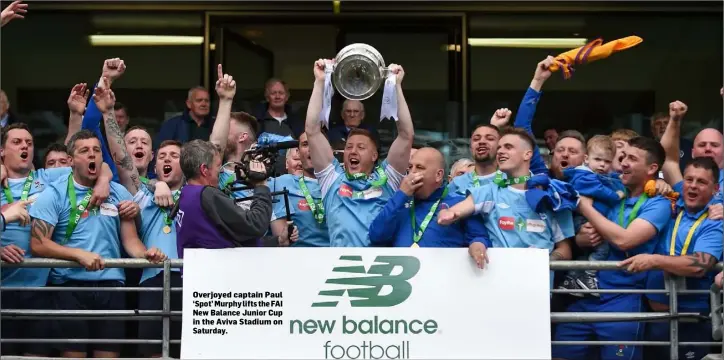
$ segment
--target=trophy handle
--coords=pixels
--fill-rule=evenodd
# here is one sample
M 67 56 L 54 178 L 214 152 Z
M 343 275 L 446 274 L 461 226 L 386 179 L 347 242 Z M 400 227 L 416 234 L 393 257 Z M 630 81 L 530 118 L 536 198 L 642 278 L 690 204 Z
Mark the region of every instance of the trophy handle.
M 380 69 L 383 79 L 386 79 L 389 74 L 390 74 L 390 68 L 388 67 L 380 67 Z

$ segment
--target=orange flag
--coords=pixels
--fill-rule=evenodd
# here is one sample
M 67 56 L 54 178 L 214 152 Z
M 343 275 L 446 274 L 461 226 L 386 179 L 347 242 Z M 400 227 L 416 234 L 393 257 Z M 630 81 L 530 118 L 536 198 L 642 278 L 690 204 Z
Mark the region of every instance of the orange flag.
M 602 39 L 597 39 L 584 46 L 568 51 L 557 56 L 556 61 L 549 69 L 554 72 L 562 68 L 563 74 L 565 79 L 569 79 L 575 70 L 572 66 L 587 63 L 606 58 L 616 52 L 622 51 L 633 47 L 641 43 L 643 39 L 637 36 L 630 36 L 620 39 L 615 40 L 604 44 Z

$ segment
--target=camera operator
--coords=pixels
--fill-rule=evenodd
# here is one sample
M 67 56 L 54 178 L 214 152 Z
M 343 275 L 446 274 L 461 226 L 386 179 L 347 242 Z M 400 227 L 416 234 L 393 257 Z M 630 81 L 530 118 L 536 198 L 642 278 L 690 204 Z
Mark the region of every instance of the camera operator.
M 251 161 L 249 167 L 248 182 L 255 190 L 249 210 L 245 210 L 235 205 L 234 200 L 217 188 L 219 182 L 218 178 L 221 167 L 221 155 L 217 147 L 209 141 L 194 140 L 184 145 L 181 151 L 180 166 L 188 182 L 181 193 L 178 203 L 178 211 L 176 218 L 178 253 L 182 259 L 184 248 L 201 248 L 214 249 L 238 247 L 260 246 L 262 237 L 269 227 L 272 210 L 269 188 L 265 185 L 266 169 L 261 162 Z

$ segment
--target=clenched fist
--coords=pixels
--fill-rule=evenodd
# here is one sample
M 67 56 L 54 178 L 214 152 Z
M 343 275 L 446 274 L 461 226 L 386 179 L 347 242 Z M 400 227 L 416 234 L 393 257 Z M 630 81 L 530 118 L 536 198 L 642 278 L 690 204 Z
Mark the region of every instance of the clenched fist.
M 126 66 L 123 60 L 119 58 L 109 59 L 105 60 L 103 67 L 102 76 L 107 78 L 112 81 L 117 79 L 126 71 Z
M 670 119 L 675 121 L 679 121 L 683 118 L 686 113 L 688 109 L 687 105 L 682 102 L 677 100 L 669 104 L 669 113 Z
M 493 125 L 499 128 L 500 128 L 508 124 L 509 121 L 512 114 L 512 111 L 506 108 L 502 108 L 497 110 L 496 111 L 491 118 L 491 125 Z

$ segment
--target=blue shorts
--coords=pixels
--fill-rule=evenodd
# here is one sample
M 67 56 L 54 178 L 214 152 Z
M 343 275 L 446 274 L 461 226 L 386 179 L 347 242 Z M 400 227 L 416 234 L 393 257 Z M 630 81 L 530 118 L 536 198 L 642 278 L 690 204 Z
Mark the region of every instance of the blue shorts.
M 1 325 L 2 331 L 0 336 L 4 339 L 33 339 L 50 338 L 53 336 L 51 329 L 52 322 L 48 320 L 13 320 L 8 317 L 4 316 Z M 2 291 L 1 309 L 44 310 L 53 310 L 52 294 L 44 291 L 40 292 L 24 291 Z M 51 355 L 52 348 L 51 344 L 35 343 L 3 343 L 1 349 L 1 355 L 32 355 L 47 356 Z
M 139 328 L 138 333 L 139 339 L 156 340 L 161 340 L 163 332 L 162 320 L 150 320 L 148 321 L 139 321 Z M 139 310 L 163 310 L 163 293 L 159 291 L 147 292 L 139 292 Z M 139 351 L 142 356 L 149 357 L 162 354 L 162 347 L 158 344 L 140 344 Z M 142 287 L 163 287 L 163 271 L 155 276 L 146 280 L 139 285 Z M 181 320 L 173 321 L 170 322 L 170 340 L 181 340 Z M 171 311 L 178 311 L 182 310 L 182 292 L 171 292 Z M 171 287 L 182 287 L 183 284 L 180 272 L 174 270 L 171 274 Z M 180 346 L 175 344 L 170 347 L 171 353 L 171 357 L 180 358 Z
M 104 291 L 100 289 L 96 291 L 57 291 L 54 296 L 56 309 L 61 310 L 125 310 L 125 293 Z M 56 320 L 57 328 L 63 338 L 74 339 L 125 339 L 125 322 L 110 320 L 75 320 L 71 317 L 67 320 Z M 92 350 L 114 352 L 120 352 L 121 344 L 93 344 L 69 343 L 67 344 L 60 344 L 59 349 L 63 351 L 86 352 Z M 122 287 L 125 285 L 119 281 L 78 281 L 72 280 L 58 286 L 62 287 Z
M 699 322 L 683 322 L 679 321 L 679 342 L 713 342 L 712 333 L 712 325 L 711 321 Z M 645 339 L 648 341 L 669 341 L 669 322 L 652 322 L 647 324 L 646 328 Z M 709 346 L 683 346 L 679 345 L 679 359 L 694 359 L 698 360 L 704 358 L 707 354 L 721 352 L 721 346 L 717 351 Z M 667 346 L 655 346 L 651 347 L 647 347 L 645 351 L 646 359 L 668 359 L 670 356 L 670 348 Z M 680 309 L 679 312 L 700 312 L 696 310 L 690 310 Z M 708 314 L 708 310 L 704 313 Z
M 599 323 L 561 323 L 557 325 L 554 340 L 559 341 L 641 341 L 644 336 L 644 322 L 601 322 Z M 552 350 L 553 358 L 559 358 L 569 360 L 609 359 L 636 360 L 642 359 L 642 350 L 641 346 L 617 345 L 596 346 L 576 345 L 555 345 Z M 612 296 L 602 296 L 602 298 L 584 298 L 572 304 L 565 312 L 642 312 L 643 306 L 643 297 L 639 294 L 619 294 Z

